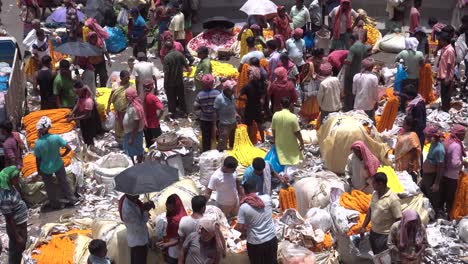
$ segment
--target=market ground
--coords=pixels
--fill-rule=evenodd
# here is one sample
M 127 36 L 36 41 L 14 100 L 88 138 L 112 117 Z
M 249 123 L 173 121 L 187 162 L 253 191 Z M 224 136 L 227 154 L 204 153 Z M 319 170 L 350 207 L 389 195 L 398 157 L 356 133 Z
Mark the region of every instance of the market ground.
M 20 46 L 22 55 L 24 52 L 24 47 L 22 44 L 23 27 L 19 17 L 20 12 L 16 5 L 16 0 L 3 0 L 3 9 L 1 15 L 0 13 L 2 23 L 6 29 L 12 36 L 16 38 Z M 31 229 L 30 235 L 35 236 L 39 234 L 41 226 L 47 223 L 60 221 L 59 220 L 61 216 L 66 215 L 74 214 L 77 209 L 64 209 L 64 210 L 52 212 L 37 214 L 32 215 L 29 222 Z M 109 73 L 113 71 L 119 71 L 127 68 L 127 58 L 132 54 L 130 48 L 119 54 L 112 57 L 113 63 L 111 68 L 109 69 Z M 395 55 L 386 53 L 379 53 L 373 56 L 376 60 L 384 62 L 388 65 L 393 62 Z M 160 60 L 151 55 L 150 60 L 160 69 L 162 69 Z M 229 61 L 237 67 L 238 59 L 234 58 Z M 4 263 L 3 260 L 4 255 L 0 257 L 0 263 Z M 4 225 L 2 225 L 2 231 L 4 234 Z M 201 29 L 201 27 L 197 25 L 196 29 Z M 214 16 L 218 14 L 211 14 Z

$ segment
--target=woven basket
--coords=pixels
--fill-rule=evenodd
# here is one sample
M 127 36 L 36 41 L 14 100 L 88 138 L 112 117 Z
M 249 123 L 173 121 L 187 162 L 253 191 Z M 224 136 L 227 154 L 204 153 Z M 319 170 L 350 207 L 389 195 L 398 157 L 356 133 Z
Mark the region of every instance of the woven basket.
M 163 134 L 156 139 L 157 145 L 157 149 L 163 151 L 167 151 L 176 148 L 178 145 L 178 137 L 175 132 L 169 132 Z

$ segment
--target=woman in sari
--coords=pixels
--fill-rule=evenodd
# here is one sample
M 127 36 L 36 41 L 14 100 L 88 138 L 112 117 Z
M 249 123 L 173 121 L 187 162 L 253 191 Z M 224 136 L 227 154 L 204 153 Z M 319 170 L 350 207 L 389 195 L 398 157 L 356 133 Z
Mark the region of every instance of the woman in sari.
M 421 149 L 421 145 L 418 136 L 415 132 L 416 122 L 411 115 L 407 115 L 404 120 L 403 128 L 401 132 L 397 138 L 397 142 L 395 148 L 395 156 L 396 160 L 395 169 L 398 171 L 406 171 L 413 176 L 413 180 L 416 182 L 421 166 L 420 161 Z
M 84 143 L 88 146 L 94 146 L 94 138 L 98 133 L 98 123 L 99 118 L 95 118 L 98 117 L 97 112 L 94 101 L 92 97 L 92 92 L 88 86 L 84 85 L 81 81 L 77 81 L 74 85 L 74 90 L 78 97 L 77 102 L 68 119 L 70 121 L 74 120 L 79 122 Z
M 179 251 L 178 246 L 179 241 L 179 237 L 178 233 L 180 220 L 187 215 L 184 206 L 180 197 L 176 194 L 172 194 L 167 198 L 166 203 L 166 215 L 167 221 L 166 236 L 164 237 L 164 241 L 157 244 L 160 249 L 165 251 L 164 257 L 167 264 L 178 264 Z
M 291 32 L 292 30 L 290 24 L 292 22 L 291 19 L 287 13 L 284 6 L 279 6 L 278 5 L 277 10 L 278 15 L 273 19 L 273 30 L 275 34 L 279 34 L 280 35 L 285 39 L 289 39 L 291 36 Z
M 123 119 L 128 106 L 128 102 L 125 94 L 125 90 L 131 86 L 130 79 L 130 74 L 127 70 L 120 71 L 120 83 L 118 87 L 110 95 L 107 107 L 107 115 L 110 111 L 110 105 L 113 104 L 115 112 L 116 118 L 115 125 L 114 130 L 115 128 L 115 137 L 118 143 L 122 145 L 123 135 Z
M 276 78 L 271 84 L 268 90 L 268 95 L 272 103 L 272 114 L 282 109 L 281 102 L 282 97 L 288 97 L 291 103 L 297 103 L 298 96 L 293 82 L 287 78 L 287 70 L 283 67 L 279 67 L 274 70 Z
M 394 223 L 390 229 L 390 233 L 388 239 L 388 248 L 390 249 L 392 256 L 392 263 L 401 264 L 399 263 L 412 264 L 418 264 L 423 263 L 423 256 L 428 244 L 426 230 L 417 212 L 412 209 L 407 209 L 402 212 L 402 216 L 401 220 Z
M 247 38 L 252 37 L 254 37 L 253 31 L 249 28 L 248 29 L 248 25 L 244 25 L 244 26 L 241 31 L 238 35 L 238 41 L 240 41 L 240 59 L 249 52 L 249 48 L 247 44 Z
M 303 91 L 303 101 L 301 109 L 299 115 L 308 122 L 309 122 L 317 118 L 320 112 L 320 108 L 317 101 L 317 95 L 321 80 L 325 79 L 320 75 L 320 65 L 325 62 L 323 58 L 324 54 L 323 49 L 314 49 L 312 52 L 312 57 L 307 59 L 303 67 L 298 79 Z
M 380 165 L 380 161 L 378 159 L 371 151 L 363 141 L 356 141 L 351 145 L 351 149 L 352 153 L 348 157 L 347 164 L 345 170 L 345 175 L 350 181 L 352 188 L 361 190 L 370 195 L 373 191 L 372 185 L 368 182 L 370 178 L 377 173 L 377 170 Z

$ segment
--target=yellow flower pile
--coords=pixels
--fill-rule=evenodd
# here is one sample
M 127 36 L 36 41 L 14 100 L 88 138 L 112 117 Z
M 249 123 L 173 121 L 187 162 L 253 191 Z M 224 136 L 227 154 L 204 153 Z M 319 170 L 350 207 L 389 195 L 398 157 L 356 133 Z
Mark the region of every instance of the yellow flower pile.
M 368 30 L 367 31 L 367 40 L 365 44 L 374 46 L 376 42 L 380 39 L 381 36 L 379 30 L 370 24 L 366 24 L 365 26 L 364 24 L 364 29 Z
M 229 151 L 229 155 L 235 157 L 242 166 L 246 167 L 250 166 L 255 158 L 259 157 L 263 158 L 266 156 L 266 152 L 264 150 L 254 147 L 248 135 L 247 128 L 245 125 L 241 125 L 236 128 L 234 146 L 232 151 Z
M 237 78 L 239 74 L 236 68 L 230 64 L 228 63 L 224 63 L 217 61 L 212 60 L 211 63 L 213 71 L 213 75 L 219 77 L 233 78 Z M 190 73 L 184 72 L 184 77 L 194 78 L 196 67 L 192 67 L 192 71 Z

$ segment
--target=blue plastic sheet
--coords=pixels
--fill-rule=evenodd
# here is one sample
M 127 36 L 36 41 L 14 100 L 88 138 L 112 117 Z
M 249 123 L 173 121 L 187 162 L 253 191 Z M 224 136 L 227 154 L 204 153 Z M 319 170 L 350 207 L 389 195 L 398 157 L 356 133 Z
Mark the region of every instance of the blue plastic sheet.
M 397 72 L 395 76 L 394 85 L 394 91 L 401 92 L 402 90 L 402 82 L 408 78 L 408 75 L 402 64 L 398 64 L 397 68 Z
M 126 39 L 123 32 L 120 28 L 116 27 L 104 27 L 107 32 L 109 37 L 105 40 L 106 46 L 107 49 L 109 53 L 119 53 L 124 50 L 127 46 Z
M 270 162 L 275 172 L 276 171 L 278 173 L 283 172 L 285 168 L 285 166 L 281 165 L 279 162 L 278 156 L 276 150 L 276 146 L 274 145 L 273 144 L 270 150 L 265 157 L 265 161 L 266 161 Z

